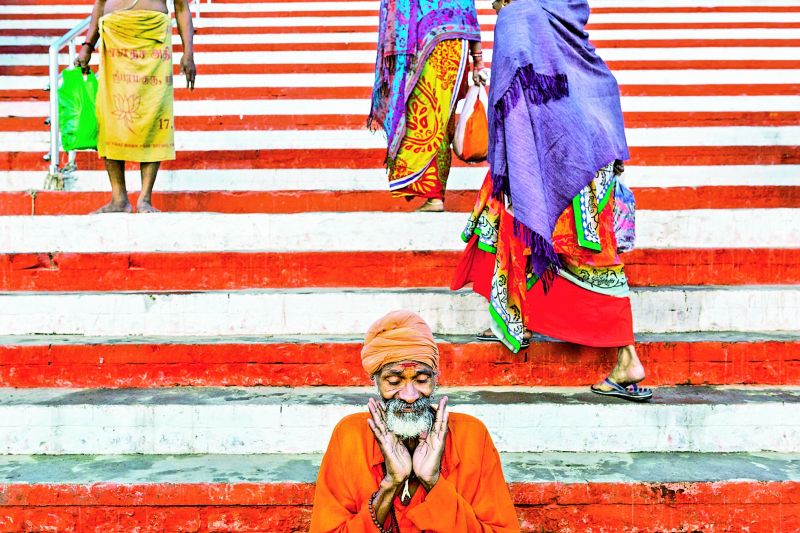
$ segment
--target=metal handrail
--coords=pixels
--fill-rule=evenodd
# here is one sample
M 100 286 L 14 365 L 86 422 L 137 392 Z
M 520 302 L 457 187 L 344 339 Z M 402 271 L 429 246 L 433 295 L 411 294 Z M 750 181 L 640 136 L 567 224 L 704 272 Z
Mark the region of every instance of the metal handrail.
M 75 158 L 75 151 L 69 152 L 68 164 L 63 169 L 59 168 L 61 144 L 59 125 L 58 100 L 58 92 L 60 69 L 60 52 L 63 47 L 68 44 L 68 55 L 69 65 L 74 64 L 76 52 L 75 41 L 79 34 L 89 26 L 91 19 L 90 15 L 64 35 L 54 41 L 49 48 L 49 83 L 46 89 L 50 92 L 49 96 L 50 112 L 49 122 L 50 128 L 50 151 L 44 158 L 49 161 L 48 185 L 54 179 L 58 180 L 63 187 L 63 180 L 59 179 L 63 170 L 74 168 Z

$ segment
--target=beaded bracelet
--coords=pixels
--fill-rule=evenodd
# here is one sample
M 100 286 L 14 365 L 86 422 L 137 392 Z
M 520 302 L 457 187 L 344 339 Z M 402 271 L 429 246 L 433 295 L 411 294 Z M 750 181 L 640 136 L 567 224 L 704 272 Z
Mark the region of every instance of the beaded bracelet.
M 89 46 L 92 50 L 95 50 L 95 45 L 87 41 L 86 41 L 82 43 L 82 46 L 87 45 L 85 46 Z
M 374 524 L 380 533 L 391 533 L 391 531 L 387 532 L 379 522 L 374 508 L 374 501 L 380 491 L 377 491 L 370 497 L 368 505 L 369 511 Z

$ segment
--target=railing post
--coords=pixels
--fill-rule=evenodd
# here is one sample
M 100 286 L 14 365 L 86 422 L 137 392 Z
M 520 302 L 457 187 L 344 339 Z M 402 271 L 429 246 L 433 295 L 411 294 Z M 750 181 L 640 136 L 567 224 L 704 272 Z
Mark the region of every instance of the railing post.
M 56 175 L 59 170 L 60 138 L 58 106 L 59 68 L 59 53 L 61 45 L 60 39 L 49 46 L 49 79 L 50 129 L 49 174 Z
M 68 50 L 69 52 L 69 62 L 67 68 L 71 67 L 75 64 L 76 50 L 76 42 L 75 44 L 76 37 L 74 36 L 69 42 Z M 74 170 L 77 155 L 75 150 L 73 150 L 68 152 L 68 161 L 67 166 L 70 170 Z
M 49 119 L 50 131 L 50 148 L 47 157 L 49 161 L 49 173 L 47 183 L 57 182 L 61 179 L 59 175 L 61 171 L 59 166 L 61 153 L 58 95 L 60 63 L 59 51 L 68 43 L 69 64 L 74 64 L 76 53 L 75 39 L 90 23 L 92 17 L 89 16 L 63 36 L 53 41 L 49 48 L 49 101 L 50 115 Z M 69 162 L 74 164 L 75 158 L 75 153 L 70 151 Z

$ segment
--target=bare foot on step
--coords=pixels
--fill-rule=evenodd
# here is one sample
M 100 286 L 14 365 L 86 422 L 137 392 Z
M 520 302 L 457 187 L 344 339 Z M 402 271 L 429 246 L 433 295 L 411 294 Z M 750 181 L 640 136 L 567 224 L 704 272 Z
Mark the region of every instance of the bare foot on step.
M 132 213 L 132 207 L 130 203 L 126 201 L 124 202 L 118 202 L 112 201 L 100 208 L 90 214 L 120 213 Z
M 443 200 L 439 199 L 428 199 L 423 205 L 416 209 L 416 212 L 444 212 L 444 205 Z
M 137 213 L 157 213 L 162 212 L 151 205 L 150 201 L 144 201 L 140 200 L 137 204 Z

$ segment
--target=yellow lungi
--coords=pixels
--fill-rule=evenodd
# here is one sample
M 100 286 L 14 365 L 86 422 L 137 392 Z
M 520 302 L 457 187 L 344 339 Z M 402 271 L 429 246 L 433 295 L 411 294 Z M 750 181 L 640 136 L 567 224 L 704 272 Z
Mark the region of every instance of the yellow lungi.
M 96 107 L 99 125 L 98 142 L 99 155 L 108 159 L 139 162 L 153 162 L 175 159 L 173 101 L 172 25 L 169 15 L 152 10 L 129 10 L 110 13 L 100 19 L 100 59 L 99 83 Z

